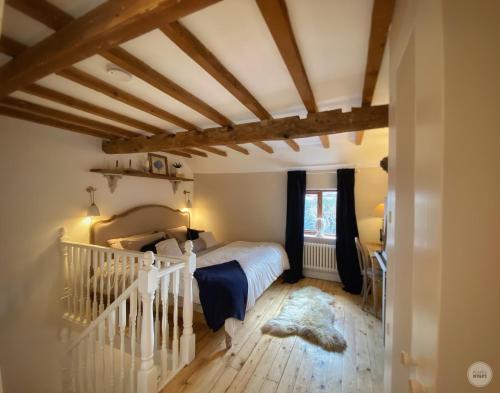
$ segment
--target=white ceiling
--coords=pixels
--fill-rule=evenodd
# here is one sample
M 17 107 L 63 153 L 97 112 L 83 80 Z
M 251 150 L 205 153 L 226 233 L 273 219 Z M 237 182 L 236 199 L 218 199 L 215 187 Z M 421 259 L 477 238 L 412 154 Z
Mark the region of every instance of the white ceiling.
M 347 109 L 360 105 L 369 36 L 371 10 L 374 0 L 287 0 L 291 22 L 318 107 L 322 110 L 340 108 Z M 292 114 L 304 116 L 306 112 L 291 78 L 277 48 L 254 0 L 225 0 L 180 20 L 218 58 L 273 116 L 280 117 Z M 251 151 L 250 157 L 227 149 L 229 156 L 225 158 L 209 154 L 209 158 L 193 158 L 189 163 L 195 172 L 230 172 L 274 170 L 295 167 L 344 164 L 369 166 L 376 165 L 382 156 L 387 153 L 387 130 L 367 131 L 362 146 L 355 146 L 350 134 L 330 136 L 332 148 L 322 149 L 318 138 L 308 138 L 296 141 L 301 145 L 301 152 L 295 153 L 283 142 L 269 142 L 275 150 L 274 154 L 267 154 L 251 145 L 243 145 Z M 251 112 L 158 30 L 149 33 L 125 43 L 122 47 L 232 120 L 237 123 L 258 120 Z M 212 121 L 183 104 L 135 77 L 129 82 L 113 81 L 106 72 L 107 60 L 96 54 L 74 66 L 203 128 L 217 126 Z M 171 131 L 179 131 L 178 127 L 174 125 L 56 75 L 50 75 L 40 80 L 40 84 Z M 32 45 L 51 34 L 52 30 L 7 6 L 5 8 L 3 33 L 27 45 Z M 49 0 L 55 5 L 74 16 L 78 17 L 104 1 L 98 0 Z M 129 129 L 130 127 L 22 93 L 17 92 L 13 96 Z M 387 61 L 385 57 L 375 96 L 375 104 L 388 103 Z M 0 56 L 0 64 L 7 62 L 8 56 Z

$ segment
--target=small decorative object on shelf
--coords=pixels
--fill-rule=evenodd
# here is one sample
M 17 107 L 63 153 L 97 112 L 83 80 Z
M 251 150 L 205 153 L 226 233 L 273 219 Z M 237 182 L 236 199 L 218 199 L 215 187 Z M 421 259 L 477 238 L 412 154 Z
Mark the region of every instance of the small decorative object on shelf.
M 142 168 L 143 172 L 148 173 L 150 172 L 150 165 L 149 156 L 146 156 L 142 163 Z
M 184 176 L 183 175 L 182 164 L 179 162 L 175 162 L 172 164 L 173 170 L 173 176 L 180 177 Z
M 150 153 L 148 154 L 150 166 L 150 173 L 158 175 L 161 175 L 168 176 L 168 172 L 167 157 L 160 155 Z

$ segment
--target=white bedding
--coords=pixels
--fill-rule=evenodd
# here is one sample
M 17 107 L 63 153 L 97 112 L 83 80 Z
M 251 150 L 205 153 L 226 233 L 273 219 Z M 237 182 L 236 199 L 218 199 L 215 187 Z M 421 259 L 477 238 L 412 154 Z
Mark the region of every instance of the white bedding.
M 289 269 L 289 262 L 286 252 L 280 244 L 275 243 L 253 242 L 237 241 L 228 244 L 202 255 L 197 257 L 197 268 L 215 265 L 237 259 L 247 277 L 248 283 L 248 291 L 247 310 L 253 307 L 256 301 L 269 286 L 281 275 L 284 270 Z M 198 286 L 196 280 L 193 280 L 193 298 L 195 303 L 200 303 Z

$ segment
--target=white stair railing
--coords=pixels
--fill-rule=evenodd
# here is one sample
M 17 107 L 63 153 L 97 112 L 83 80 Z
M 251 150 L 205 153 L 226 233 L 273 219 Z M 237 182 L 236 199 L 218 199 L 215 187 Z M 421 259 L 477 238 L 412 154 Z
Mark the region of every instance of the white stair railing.
M 66 306 L 64 317 L 72 322 L 89 324 L 68 346 L 65 376 L 65 392 L 128 392 L 151 393 L 160 391 L 179 370 L 195 358 L 195 338 L 193 327 L 192 281 L 197 258 L 192 252 L 192 242 L 186 242 L 184 255 L 179 258 L 155 256 L 152 252 L 140 253 L 125 251 L 118 251 L 104 247 L 71 242 L 63 235 L 60 242 L 65 269 L 66 285 L 63 299 Z M 179 341 L 179 293 L 181 278 L 183 282 L 182 334 Z M 172 322 L 172 335 L 170 331 L 169 314 Z

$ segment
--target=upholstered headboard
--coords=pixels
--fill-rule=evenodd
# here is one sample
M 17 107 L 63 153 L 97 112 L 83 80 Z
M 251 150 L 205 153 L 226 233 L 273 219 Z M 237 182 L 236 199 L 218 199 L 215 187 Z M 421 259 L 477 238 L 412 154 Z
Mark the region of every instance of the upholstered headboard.
M 97 221 L 91 226 L 90 235 L 90 242 L 96 245 L 107 246 L 106 240 L 113 238 L 125 237 L 134 234 L 157 231 L 180 226 L 188 226 L 188 214 L 163 205 L 145 205 L 133 208 L 102 221 Z

